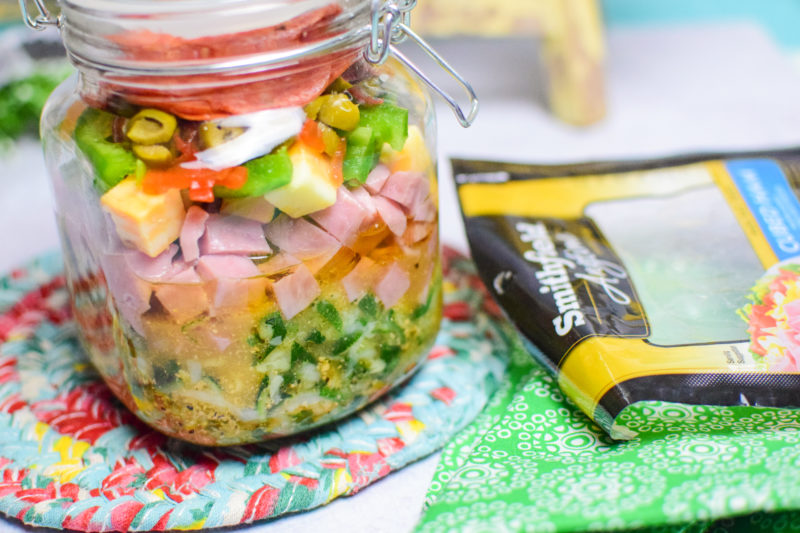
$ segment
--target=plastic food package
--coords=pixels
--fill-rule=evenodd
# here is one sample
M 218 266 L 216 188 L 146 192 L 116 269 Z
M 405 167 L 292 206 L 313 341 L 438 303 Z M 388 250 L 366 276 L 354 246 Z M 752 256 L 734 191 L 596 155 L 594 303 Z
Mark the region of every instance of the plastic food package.
M 555 375 L 562 390 L 614 439 L 629 439 L 635 434 L 614 422 L 628 407 L 639 402 L 662 401 L 701 405 L 800 407 L 800 205 L 797 195 L 800 179 L 800 150 L 767 153 L 678 157 L 654 161 L 593 163 L 576 165 L 544 166 L 453 160 L 454 174 L 472 253 L 485 284 L 519 331 L 535 358 Z

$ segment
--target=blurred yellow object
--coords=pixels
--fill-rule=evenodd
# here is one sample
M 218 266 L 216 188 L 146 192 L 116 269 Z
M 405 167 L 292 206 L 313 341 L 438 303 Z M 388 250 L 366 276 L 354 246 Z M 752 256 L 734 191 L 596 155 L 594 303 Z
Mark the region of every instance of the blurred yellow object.
M 603 37 L 604 33 L 598 0 L 420 0 L 412 15 L 412 29 L 425 35 L 440 37 L 459 35 L 472 35 L 484 37 L 497 37 L 515 35 L 540 36 L 543 42 L 542 54 L 549 78 L 548 92 L 551 108 L 556 115 L 566 122 L 578 125 L 588 125 L 601 119 L 605 114 L 605 86 L 603 69 L 605 50 Z
M 21 20 L 19 5 L 16 1 L 6 0 L 0 0 L 0 23 L 7 22 L 13 22 Z

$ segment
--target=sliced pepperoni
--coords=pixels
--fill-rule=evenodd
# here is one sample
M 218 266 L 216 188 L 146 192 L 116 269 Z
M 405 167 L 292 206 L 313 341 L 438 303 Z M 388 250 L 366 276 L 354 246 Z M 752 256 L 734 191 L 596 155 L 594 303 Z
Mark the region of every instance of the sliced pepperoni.
M 107 108 L 115 97 L 120 96 L 133 105 L 158 108 L 189 120 L 207 120 L 272 108 L 305 105 L 321 94 L 323 90 L 357 60 L 360 51 L 351 49 L 320 57 L 306 59 L 287 67 L 225 79 L 226 85 L 221 87 L 219 75 L 186 75 L 179 79 L 160 77 L 142 77 L 109 78 L 98 84 L 87 84 L 83 94 L 84 99 L 92 105 Z M 173 61 L 238 57 L 247 55 L 297 47 L 329 36 L 329 24 L 343 9 L 338 5 L 333 3 L 274 26 L 240 33 L 189 39 L 146 31 L 127 32 L 109 37 L 127 58 L 145 61 Z

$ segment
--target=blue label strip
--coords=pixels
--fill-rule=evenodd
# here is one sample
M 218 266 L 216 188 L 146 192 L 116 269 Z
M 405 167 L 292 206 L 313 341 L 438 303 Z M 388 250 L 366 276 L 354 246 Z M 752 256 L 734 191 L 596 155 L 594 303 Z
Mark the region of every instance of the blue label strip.
M 780 261 L 800 255 L 800 204 L 779 165 L 771 159 L 744 159 L 728 161 L 726 166 L 733 180 L 758 223 L 767 240 Z

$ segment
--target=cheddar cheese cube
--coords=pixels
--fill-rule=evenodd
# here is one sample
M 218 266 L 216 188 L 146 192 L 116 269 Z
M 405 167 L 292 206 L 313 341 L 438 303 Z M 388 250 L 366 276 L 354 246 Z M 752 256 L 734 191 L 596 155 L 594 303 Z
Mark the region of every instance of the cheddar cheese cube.
M 326 208 L 334 204 L 337 198 L 337 185 L 334 180 L 331 164 L 325 156 L 315 152 L 302 143 L 297 142 L 289 149 L 288 154 L 292 163 L 292 177 L 290 183 L 263 195 L 267 200 L 281 211 L 294 218 L 298 218 Z
M 101 203 L 105 210 L 110 214 L 120 238 L 125 244 L 137 249 L 151 257 L 156 257 L 178 238 L 186 213 L 179 189 L 171 189 L 163 194 L 150 195 L 143 192 L 136 182 L 135 178 L 130 177 L 120 182 L 102 196 Z

